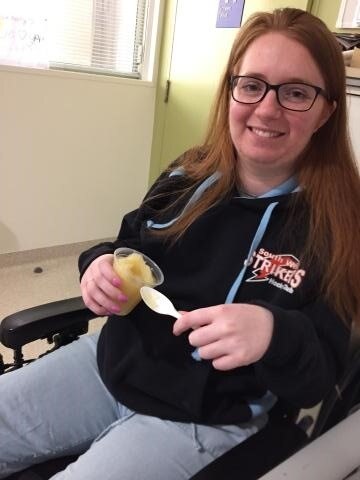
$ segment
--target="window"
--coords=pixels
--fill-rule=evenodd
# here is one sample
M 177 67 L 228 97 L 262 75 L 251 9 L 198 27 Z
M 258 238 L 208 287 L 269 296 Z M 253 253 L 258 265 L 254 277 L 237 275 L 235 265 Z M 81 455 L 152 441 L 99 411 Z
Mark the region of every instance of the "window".
M 337 19 L 336 26 L 338 28 L 360 28 L 360 0 L 342 0 L 340 6 Z
M 0 64 L 67 70 L 123 76 L 134 78 L 147 78 L 146 67 L 149 63 L 149 54 L 146 49 L 154 49 L 153 41 L 159 13 L 159 0 L 0 0 Z

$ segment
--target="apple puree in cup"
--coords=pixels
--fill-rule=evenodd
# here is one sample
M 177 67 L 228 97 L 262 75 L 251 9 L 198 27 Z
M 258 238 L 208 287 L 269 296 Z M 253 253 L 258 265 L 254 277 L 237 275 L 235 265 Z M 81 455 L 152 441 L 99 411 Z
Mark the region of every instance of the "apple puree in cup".
M 159 285 L 163 282 L 163 275 L 160 269 L 155 262 L 145 255 L 131 248 L 118 248 L 114 253 L 114 257 L 113 268 L 119 276 L 122 282 L 120 288 L 123 293 L 128 298 L 127 302 L 121 303 L 121 310 L 117 315 L 124 316 L 131 312 L 135 306 L 139 303 L 141 298 L 140 293 L 140 288 L 146 285 L 152 287 Z

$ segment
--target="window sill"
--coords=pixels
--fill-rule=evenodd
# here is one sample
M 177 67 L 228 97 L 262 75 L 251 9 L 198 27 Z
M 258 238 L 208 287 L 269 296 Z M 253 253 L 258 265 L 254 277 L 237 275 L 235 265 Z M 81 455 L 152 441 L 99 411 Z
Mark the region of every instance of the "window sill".
M 147 87 L 155 87 L 155 82 L 153 81 L 129 78 L 118 76 L 96 74 L 55 69 L 38 68 L 4 65 L 0 65 L 0 73 L 5 72 L 28 75 L 39 76 L 46 76 L 50 77 L 84 81 L 84 80 L 98 82 L 102 82 Z

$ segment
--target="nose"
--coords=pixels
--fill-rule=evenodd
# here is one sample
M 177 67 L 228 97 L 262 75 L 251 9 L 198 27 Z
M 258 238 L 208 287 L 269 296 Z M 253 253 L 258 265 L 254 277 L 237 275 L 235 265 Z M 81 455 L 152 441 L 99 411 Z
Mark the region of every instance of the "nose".
M 282 111 L 282 108 L 277 99 L 276 90 L 270 89 L 266 94 L 264 98 L 257 104 L 256 113 L 261 116 L 265 117 L 276 118 L 280 116 Z

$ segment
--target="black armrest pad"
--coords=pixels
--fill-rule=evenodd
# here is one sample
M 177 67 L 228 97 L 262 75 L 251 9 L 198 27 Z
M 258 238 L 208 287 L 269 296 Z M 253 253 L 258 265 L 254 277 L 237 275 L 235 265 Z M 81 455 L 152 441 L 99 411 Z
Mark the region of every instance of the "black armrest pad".
M 70 326 L 86 322 L 98 316 L 90 310 L 86 308 L 81 297 L 75 297 L 68 299 L 52 302 L 20 311 L 5 317 L 0 324 L 0 342 L 5 346 L 13 349 L 18 348 L 32 341 L 50 336 L 58 331 Z

